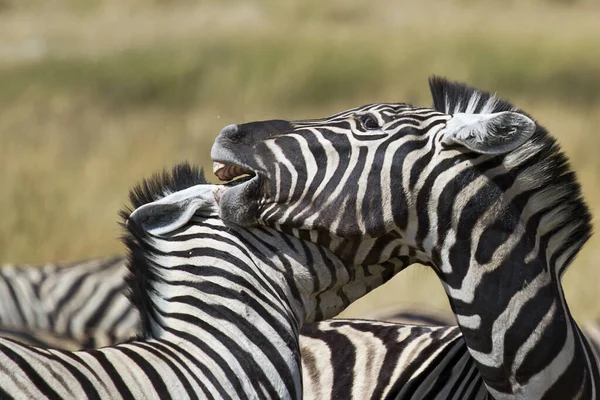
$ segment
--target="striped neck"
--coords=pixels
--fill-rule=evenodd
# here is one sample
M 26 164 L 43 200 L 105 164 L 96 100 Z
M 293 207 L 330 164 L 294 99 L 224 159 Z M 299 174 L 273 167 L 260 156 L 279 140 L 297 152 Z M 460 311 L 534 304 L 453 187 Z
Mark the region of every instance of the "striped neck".
M 560 282 L 549 271 L 548 265 L 541 258 L 518 262 L 518 258 L 526 254 L 529 246 L 517 245 L 509 250 L 511 256 L 507 259 L 476 260 L 474 256 L 461 262 L 459 257 L 451 257 L 457 264 L 443 263 L 438 273 L 444 285 L 450 303 L 471 354 L 477 363 L 482 376 L 488 388 L 496 399 L 509 398 L 575 398 L 596 398 L 597 390 L 595 386 L 599 379 L 596 363 L 588 345 L 569 311 Z
M 560 181 L 565 171 L 549 172 L 545 162 L 555 162 L 545 147 L 554 143 L 537 142 L 538 150 L 526 147 L 506 158 L 487 157 L 472 169 L 487 163 L 487 174 L 484 179 L 465 178 L 460 184 L 445 187 L 455 201 L 437 203 L 437 215 L 452 217 L 444 219 L 421 212 L 422 223 L 432 224 L 432 218 L 438 227 L 419 243 L 431 256 L 432 264 L 443 283 L 451 305 L 470 351 L 491 393 L 497 398 L 576 398 L 581 394 L 585 398 L 596 398 L 596 386 L 600 379 L 595 361 L 588 345 L 572 317 L 565 300 L 560 280 L 570 263 L 589 236 L 589 215 L 580 195 L 578 186 L 572 181 Z M 530 154 L 545 154 L 544 159 Z

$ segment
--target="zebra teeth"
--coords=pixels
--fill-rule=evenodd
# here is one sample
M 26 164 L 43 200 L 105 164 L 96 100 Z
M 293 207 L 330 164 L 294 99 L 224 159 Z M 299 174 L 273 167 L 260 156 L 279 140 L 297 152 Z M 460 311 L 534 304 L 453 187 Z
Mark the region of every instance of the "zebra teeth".
M 226 165 L 222 163 L 215 161 L 213 163 L 213 173 L 215 173 L 215 174 L 221 169 L 227 166 Z
M 252 171 L 240 166 L 231 164 L 227 164 L 219 162 L 213 162 L 213 172 L 219 180 L 225 181 L 229 181 L 235 178 L 240 177 L 246 175 L 251 175 L 255 174 Z

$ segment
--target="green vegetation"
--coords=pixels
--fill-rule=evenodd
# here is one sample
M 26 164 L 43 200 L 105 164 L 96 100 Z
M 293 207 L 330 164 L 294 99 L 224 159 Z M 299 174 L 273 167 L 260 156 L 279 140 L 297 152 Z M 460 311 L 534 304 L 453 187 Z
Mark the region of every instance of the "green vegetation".
M 121 252 L 115 212 L 124 204 L 128 188 L 139 179 L 183 159 L 210 165 L 209 152 L 214 136 L 228 123 L 269 118 L 317 118 L 352 106 L 379 101 L 400 101 L 425 105 L 430 103 L 426 79 L 431 74 L 443 75 L 487 88 L 515 101 L 553 131 L 571 158 L 583 184 L 585 194 L 596 215 L 600 209 L 600 192 L 598 188 L 600 104 L 600 7 L 593 1 L 562 1 L 492 2 L 452 1 L 441 4 L 432 0 L 366 2 L 362 1 L 248 2 L 216 2 L 117 0 L 0 0 L 0 173 L 4 190 L 0 191 L 0 261 L 29 262 L 77 259 Z M 600 317 L 600 306 L 595 291 L 600 274 L 600 236 L 595 235 L 575 263 L 565 282 L 570 303 L 579 317 Z M 375 306 L 400 301 L 445 305 L 445 299 L 433 275 L 418 269 L 405 273 L 352 309 L 350 316 Z

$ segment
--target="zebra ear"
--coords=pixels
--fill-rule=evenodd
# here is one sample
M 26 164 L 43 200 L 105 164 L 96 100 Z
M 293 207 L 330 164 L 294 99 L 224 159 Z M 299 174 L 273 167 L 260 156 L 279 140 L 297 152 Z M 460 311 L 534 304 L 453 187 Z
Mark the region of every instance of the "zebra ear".
M 446 125 L 442 142 L 446 144 L 460 144 L 475 152 L 485 154 L 500 154 L 509 152 L 521 146 L 532 136 L 536 128 L 535 122 L 527 116 L 516 112 L 507 111 L 489 114 L 475 114 L 455 113 Z
M 211 185 L 201 184 L 168 195 L 158 200 L 139 207 L 130 214 L 128 221 L 132 221 L 145 231 L 155 236 L 159 236 L 173 231 L 183 226 L 196 214 L 200 211 L 203 215 L 218 214 L 218 207 L 214 197 L 216 185 Z

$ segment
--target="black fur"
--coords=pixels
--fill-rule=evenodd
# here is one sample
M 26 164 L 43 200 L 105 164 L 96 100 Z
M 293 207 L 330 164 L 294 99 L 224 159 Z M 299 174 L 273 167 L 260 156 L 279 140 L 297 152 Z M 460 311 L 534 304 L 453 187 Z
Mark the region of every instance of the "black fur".
M 579 244 L 575 255 L 592 234 L 591 215 L 588 207 L 582 197 L 581 189 L 574 173 L 571 168 L 567 159 L 554 138 L 549 134 L 547 130 L 536 122 L 536 129 L 530 140 L 539 146 L 536 151 L 536 155 L 529 158 L 525 164 L 529 165 L 544 164 L 547 175 L 544 185 L 560 185 L 564 187 L 565 196 L 557 201 L 576 218 L 582 222 L 580 226 L 565 243 L 565 248 L 575 244 Z M 479 113 L 492 95 L 495 99 L 494 107 L 490 112 L 514 111 L 532 117 L 516 108 L 513 104 L 494 95 L 459 82 L 451 82 L 444 78 L 434 76 L 429 79 L 429 84 L 435 110 L 445 113 L 458 112 L 465 112 L 471 98 L 476 92 L 479 96 L 479 100 L 475 107 L 475 113 Z
M 149 256 L 152 250 L 147 244 L 147 233 L 129 217 L 133 210 L 143 205 L 160 199 L 171 193 L 199 184 L 207 183 L 202 169 L 186 163 L 174 166 L 170 172 L 166 171 L 143 180 L 132 188 L 129 194 L 131 206 L 122 210 L 119 214 L 123 221 L 122 226 L 126 229 L 122 239 L 127 249 L 129 275 L 125 278 L 128 285 L 127 296 L 134 306 L 139 310 L 141 319 L 141 326 L 138 338 L 151 338 L 150 322 L 155 316 L 150 300 L 150 294 L 154 290 L 152 284 L 156 276 L 156 269 Z
M 154 174 L 151 178 L 143 180 L 130 191 L 129 196 L 131 204 L 134 209 L 146 204 L 160 199 L 171 193 L 175 192 L 200 184 L 206 184 L 207 182 L 201 167 L 193 166 L 186 162 L 173 166 L 171 171 L 163 171 L 162 174 Z

